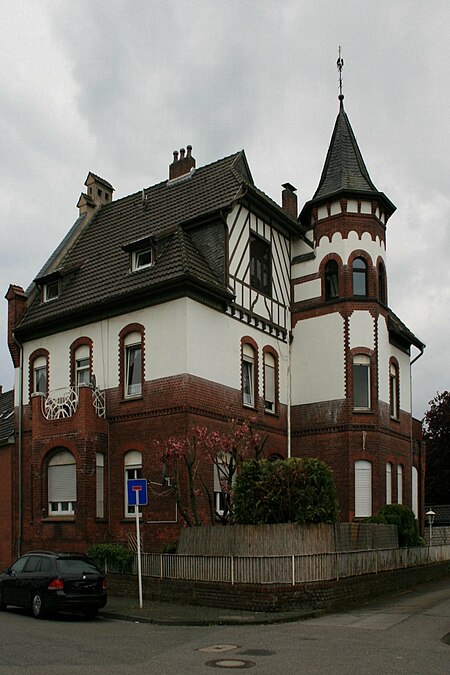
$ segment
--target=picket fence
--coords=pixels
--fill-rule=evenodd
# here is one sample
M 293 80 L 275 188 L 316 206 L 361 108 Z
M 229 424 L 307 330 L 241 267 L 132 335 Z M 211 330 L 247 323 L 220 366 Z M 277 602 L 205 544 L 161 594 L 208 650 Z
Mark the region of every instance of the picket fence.
M 292 555 L 250 556 L 216 556 L 177 554 L 161 554 L 141 553 L 142 575 L 164 579 L 219 582 L 233 584 L 297 584 L 310 582 L 332 580 L 399 569 L 433 564 L 450 560 L 450 544 L 424 547 L 377 549 L 361 551 Z M 133 574 L 137 572 L 137 554 L 134 555 Z

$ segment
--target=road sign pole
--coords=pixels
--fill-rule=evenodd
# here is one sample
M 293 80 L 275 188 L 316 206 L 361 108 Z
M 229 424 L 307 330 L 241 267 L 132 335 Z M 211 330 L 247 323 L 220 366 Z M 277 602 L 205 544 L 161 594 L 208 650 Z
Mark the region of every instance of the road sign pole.
M 140 493 L 140 489 L 136 489 L 136 505 L 135 505 L 136 523 L 137 552 L 138 574 L 139 601 L 139 608 L 142 609 L 143 607 L 142 580 L 141 557 L 140 530 L 140 519 L 139 504 L 140 502 L 139 497 Z

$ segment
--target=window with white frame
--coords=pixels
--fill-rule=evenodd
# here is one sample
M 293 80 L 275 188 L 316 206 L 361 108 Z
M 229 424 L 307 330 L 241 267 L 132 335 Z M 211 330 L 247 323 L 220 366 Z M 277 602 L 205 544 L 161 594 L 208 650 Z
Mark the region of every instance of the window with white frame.
M 147 268 L 153 265 L 154 261 L 154 255 L 153 248 L 150 246 L 146 248 L 132 252 L 131 257 L 131 265 L 132 271 L 136 271 L 142 269 Z
M 274 413 L 276 410 L 276 362 L 273 354 L 266 352 L 264 354 L 264 403 L 265 411 Z
M 390 462 L 386 463 L 386 504 L 391 504 L 392 502 L 392 465 Z
M 359 257 L 354 259 L 352 271 L 353 277 L 353 296 L 367 296 L 367 265 L 366 261 L 362 258 Z
M 143 377 L 142 366 L 142 339 L 140 333 L 132 332 L 125 337 L 124 344 L 124 369 L 125 375 L 124 390 L 124 394 L 126 398 L 142 396 L 142 381 Z
M 43 296 L 44 302 L 49 302 L 58 298 L 60 293 L 60 289 L 59 280 L 54 280 L 48 282 L 44 284 L 43 291 Z
M 133 450 L 126 453 L 124 460 L 125 480 L 125 517 L 135 517 L 135 512 L 136 506 L 128 504 L 128 488 L 127 490 L 128 481 L 142 477 L 142 454 L 135 450 Z M 142 507 L 139 507 L 139 511 L 142 512 Z
M 97 451 L 96 456 L 96 518 L 104 518 L 104 457 L 103 453 L 98 453 Z
M 90 374 L 90 347 L 87 345 L 82 345 L 78 347 L 75 353 L 75 382 L 76 386 L 85 385 L 89 384 L 91 379 Z
M 45 356 L 41 356 L 36 358 L 33 362 L 33 393 L 38 393 L 47 394 L 47 360 Z
M 227 454 L 215 461 L 214 466 L 214 504 L 215 510 L 218 515 L 223 515 L 226 507 L 226 493 L 227 487 L 230 481 L 230 473 L 231 475 L 231 483 L 234 484 L 236 477 L 236 468 L 229 454 Z
M 255 352 L 251 345 L 244 343 L 242 350 L 242 379 L 243 401 L 243 405 L 254 407 L 255 405 Z
M 49 515 L 63 516 L 75 514 L 76 505 L 76 464 L 75 459 L 69 451 L 62 449 L 53 456 L 49 462 L 48 467 L 48 511 Z
M 402 505 L 403 501 L 403 469 L 402 465 L 398 465 L 397 468 L 397 503 Z
M 251 233 L 250 238 L 250 283 L 253 288 L 267 295 L 271 295 L 272 278 L 271 271 L 272 260 L 270 243 L 255 234 Z
M 370 409 L 370 357 L 363 354 L 358 354 L 353 357 L 353 375 L 354 397 L 354 407 L 356 410 L 361 409 Z
M 355 461 L 355 517 L 363 518 L 372 516 L 372 466 L 371 462 L 364 460 Z
M 393 419 L 398 419 L 399 415 L 399 385 L 398 370 L 397 366 L 393 363 L 391 363 L 390 368 L 390 414 Z

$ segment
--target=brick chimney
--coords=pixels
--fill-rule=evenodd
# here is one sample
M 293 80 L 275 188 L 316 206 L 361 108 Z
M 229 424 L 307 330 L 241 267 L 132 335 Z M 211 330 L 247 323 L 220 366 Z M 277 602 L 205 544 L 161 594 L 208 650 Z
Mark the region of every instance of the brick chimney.
M 298 205 L 297 201 L 296 188 L 289 183 L 286 183 L 281 186 L 285 189 L 282 192 L 282 208 L 292 219 L 296 220 L 298 216 Z
M 188 145 L 186 149 L 182 148 L 179 152 L 174 150 L 173 157 L 173 162 L 169 166 L 169 180 L 172 180 L 188 174 L 195 168 L 196 164 L 194 157 L 191 154 L 192 150 L 192 146 Z
M 114 189 L 110 183 L 93 173 L 89 172 L 84 185 L 87 187 L 87 192 L 81 194 L 77 204 L 80 216 L 86 214 L 92 216 L 99 207 L 112 201 Z
M 18 368 L 20 364 L 20 359 L 19 348 L 14 340 L 13 333 L 16 327 L 22 318 L 26 310 L 27 297 L 22 287 L 13 285 L 10 285 L 7 293 L 5 297 L 8 302 L 8 345 L 12 360 L 15 368 Z

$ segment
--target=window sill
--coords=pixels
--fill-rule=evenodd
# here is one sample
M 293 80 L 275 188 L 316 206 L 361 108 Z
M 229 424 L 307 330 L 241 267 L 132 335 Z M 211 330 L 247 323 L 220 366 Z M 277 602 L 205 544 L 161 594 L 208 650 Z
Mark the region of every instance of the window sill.
M 273 417 L 278 417 L 278 413 L 277 410 L 264 409 L 264 413 Z
M 75 515 L 61 516 L 56 515 L 52 515 L 50 516 L 42 517 L 40 521 L 44 523 L 49 522 L 75 522 Z
M 121 403 L 134 402 L 143 400 L 143 397 L 141 393 L 140 395 L 125 397 L 121 399 Z
M 393 422 L 399 423 L 400 422 L 400 418 L 397 416 L 391 416 L 390 419 Z
M 256 410 L 256 406 L 254 404 L 242 403 L 243 407 L 249 409 Z
M 353 413 L 358 414 L 373 414 L 373 410 L 370 408 L 354 408 L 353 411 Z

